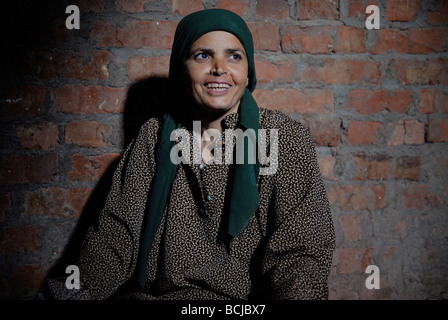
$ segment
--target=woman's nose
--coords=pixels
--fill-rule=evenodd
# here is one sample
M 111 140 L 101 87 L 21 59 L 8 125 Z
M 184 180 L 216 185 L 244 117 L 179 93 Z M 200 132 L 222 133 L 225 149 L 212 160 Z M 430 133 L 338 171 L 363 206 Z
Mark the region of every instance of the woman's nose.
M 212 67 L 210 73 L 216 76 L 220 76 L 223 74 L 227 73 L 225 62 L 220 58 L 215 58 L 213 62 Z

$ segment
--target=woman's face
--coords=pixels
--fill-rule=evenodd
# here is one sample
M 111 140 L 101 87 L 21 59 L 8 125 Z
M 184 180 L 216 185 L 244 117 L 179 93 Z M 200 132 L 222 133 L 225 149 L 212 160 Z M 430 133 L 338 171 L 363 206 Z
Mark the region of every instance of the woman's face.
M 203 111 L 210 113 L 230 113 L 236 111 L 249 81 L 248 76 L 248 60 L 243 46 L 236 36 L 230 33 L 223 31 L 214 31 L 205 34 L 196 40 L 193 44 L 186 62 L 186 78 L 187 84 L 186 89 L 188 94 Z

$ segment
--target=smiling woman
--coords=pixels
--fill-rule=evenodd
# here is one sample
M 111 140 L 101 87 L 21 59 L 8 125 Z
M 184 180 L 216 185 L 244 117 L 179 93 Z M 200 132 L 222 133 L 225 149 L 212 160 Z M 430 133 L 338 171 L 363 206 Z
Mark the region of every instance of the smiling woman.
M 249 81 L 248 76 L 248 64 L 245 49 L 237 37 L 230 33 L 223 31 L 214 31 L 205 34 L 193 43 L 189 57 L 186 62 L 186 89 L 194 101 L 196 106 L 199 107 L 198 114 L 212 114 L 207 118 L 215 118 L 212 123 L 219 131 L 221 121 L 226 115 L 236 112 Z
M 239 16 L 227 10 L 211 9 L 190 14 L 181 20 L 176 30 L 170 63 L 169 84 L 171 96 L 167 98 L 165 115 L 148 119 L 142 127 L 138 136 L 125 151 L 117 168 L 108 198 L 97 223 L 88 231 L 77 264 L 80 276 L 80 289 L 71 290 L 65 286 L 65 277 L 49 277 L 42 297 L 61 299 L 248 299 L 252 298 L 285 299 L 326 299 L 328 294 L 327 282 L 335 243 L 333 224 L 325 189 L 317 163 L 313 140 L 305 127 L 280 112 L 259 107 L 251 95 L 256 83 L 253 42 L 247 25 Z M 173 163 L 170 158 L 171 150 L 179 141 L 170 141 L 171 134 L 180 128 L 185 143 L 194 144 L 203 150 L 213 144 L 239 144 L 233 136 L 229 138 L 226 133 L 234 131 L 276 133 L 279 144 L 270 150 L 278 161 L 274 169 L 261 161 L 247 161 L 250 153 L 243 146 L 242 161 L 190 162 Z M 248 139 L 259 145 L 264 139 L 255 134 Z M 223 134 L 208 136 L 204 134 L 212 129 Z M 229 157 L 236 160 L 236 152 Z

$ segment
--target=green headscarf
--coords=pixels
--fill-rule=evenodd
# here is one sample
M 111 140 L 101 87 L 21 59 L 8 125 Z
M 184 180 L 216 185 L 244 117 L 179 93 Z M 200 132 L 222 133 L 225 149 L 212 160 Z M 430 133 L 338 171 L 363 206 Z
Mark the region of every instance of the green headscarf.
M 254 50 L 252 36 L 244 20 L 236 14 L 230 11 L 222 9 L 210 9 L 196 12 L 184 17 L 177 26 L 171 55 L 169 77 L 169 83 L 177 88 L 184 87 L 185 63 L 192 45 L 196 40 L 206 33 L 213 31 L 227 31 L 236 36 L 244 46 L 248 60 L 249 83 L 242 97 L 239 110 L 240 114 L 239 126 L 243 129 L 253 129 L 258 137 L 259 121 L 259 112 L 258 107 L 251 93 L 255 88 L 256 82 L 254 59 Z M 156 158 L 157 167 L 152 186 L 148 210 L 144 218 L 142 229 L 139 258 L 136 271 L 137 281 L 143 288 L 146 280 L 146 269 L 148 256 L 151 245 L 169 199 L 170 191 L 177 172 L 177 166 L 171 162 L 170 151 L 177 144 L 169 139 L 173 130 L 182 127 L 178 116 L 171 111 L 166 113 L 160 135 Z M 259 172 L 259 163 L 251 164 L 239 161 L 234 165 L 233 186 L 228 221 L 228 235 L 237 236 L 242 232 L 257 209 L 260 201 L 257 184 Z M 245 160 L 248 159 L 248 146 L 244 151 Z M 182 105 L 187 106 L 188 104 L 185 100 Z
M 256 83 L 253 40 L 247 25 L 241 17 L 230 11 L 223 9 L 210 9 L 196 12 L 184 17 L 179 23 L 175 33 L 170 62 L 169 79 L 171 81 L 183 84 L 185 65 L 185 61 L 188 57 L 191 47 L 196 40 L 206 33 L 213 31 L 226 31 L 236 36 L 245 48 L 248 60 L 249 79 L 249 83 L 247 87 L 251 93 L 255 89 Z

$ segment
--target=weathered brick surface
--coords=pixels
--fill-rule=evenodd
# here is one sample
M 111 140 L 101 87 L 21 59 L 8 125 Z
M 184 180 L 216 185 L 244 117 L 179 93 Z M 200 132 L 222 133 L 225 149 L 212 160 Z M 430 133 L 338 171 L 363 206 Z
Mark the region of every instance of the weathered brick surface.
M 169 56 L 154 57 L 138 56 L 134 56 L 128 60 L 127 67 L 128 75 L 130 80 L 134 81 L 139 80 L 143 80 L 149 77 L 167 77 L 169 68 Z
M 317 0 L 298 0 L 298 15 L 299 19 L 308 20 L 316 20 L 320 19 L 331 20 L 339 18 L 339 0 L 325 0 L 321 1 Z
M 420 4 L 420 0 L 390 0 L 387 4 L 386 14 L 388 20 L 393 21 L 414 21 L 419 13 Z
M 84 188 L 79 189 L 77 188 L 65 189 L 54 187 L 50 188 L 45 188 L 35 191 L 29 191 L 25 193 L 25 202 L 24 202 L 26 213 L 33 215 L 44 215 L 54 217 L 71 217 L 69 216 L 79 217 L 86 202 L 91 192 L 91 190 Z
M 68 123 L 65 129 L 65 140 L 66 144 L 74 144 L 81 147 L 92 148 L 102 148 L 107 146 L 110 144 L 108 141 L 111 134 L 111 129 L 105 124 L 99 122 L 87 120 L 81 120 Z
M 288 19 L 290 15 L 290 6 L 287 1 L 281 0 L 280 1 L 276 0 L 260 0 L 256 2 L 255 9 L 255 15 L 259 17 L 265 18 L 282 19 Z
M 75 154 L 71 156 L 73 164 L 72 168 L 67 175 L 67 180 L 74 181 L 98 181 L 106 171 L 109 166 L 119 157 L 119 154 L 104 154 L 97 156 L 88 156 L 81 154 Z
M 48 122 L 41 124 L 37 124 L 30 127 L 19 126 L 16 131 L 18 139 L 19 139 L 21 144 L 24 149 L 35 149 L 48 150 L 55 149 L 59 145 L 58 141 L 59 135 L 59 127 L 54 123 Z
M 115 88 L 100 86 L 65 85 L 60 87 L 55 88 L 52 92 L 52 96 L 54 100 L 54 107 L 57 112 L 60 112 L 74 114 L 105 113 L 118 113 L 123 111 L 123 106 L 126 95 L 126 88 Z
M 49 269 L 59 260 L 80 222 L 96 218 L 106 195 L 113 168 L 124 148 L 123 136 L 134 136 L 151 106 L 140 98 L 160 100 L 157 82 L 144 82 L 149 78 L 165 78 L 168 74 L 170 52 L 176 25 L 183 15 L 205 8 L 227 8 L 243 16 L 253 34 L 258 82 L 254 95 L 260 106 L 280 110 L 307 126 L 316 144 L 318 160 L 332 209 L 337 242 L 329 283 L 331 299 L 439 299 L 448 297 L 447 221 L 448 188 L 448 1 L 384 0 L 202 0 L 112 0 L 64 1 L 47 4 L 31 1 L 24 8 L 12 1 L 3 9 L 12 20 L 1 30 L 5 47 L 1 50 L 8 58 L 2 66 L 0 93 L 0 298 L 32 298 Z M 380 290 L 367 290 L 365 269 L 370 263 L 380 267 L 381 286 Z M 65 26 L 67 5 L 78 5 L 81 13 L 80 30 L 68 30 Z M 366 5 L 379 5 L 381 21 L 379 30 L 365 28 Z

